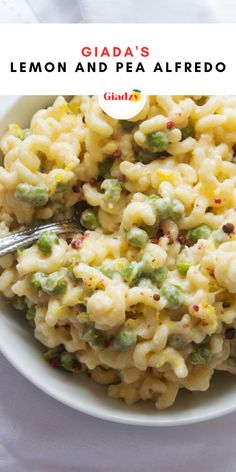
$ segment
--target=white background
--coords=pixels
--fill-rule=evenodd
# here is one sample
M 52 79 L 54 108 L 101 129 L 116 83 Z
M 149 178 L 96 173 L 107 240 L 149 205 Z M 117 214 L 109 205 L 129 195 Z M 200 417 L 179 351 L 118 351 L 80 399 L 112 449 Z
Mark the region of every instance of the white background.
M 75 22 L 110 22 L 114 23 L 119 22 L 123 23 L 125 22 L 138 23 L 142 22 L 155 23 L 169 22 L 174 23 L 186 22 L 184 23 L 236 22 L 236 5 L 235 0 L 128 0 L 20 0 L 0 0 L 0 22 L 4 23 L 23 22 L 33 22 L 37 21 L 45 23 Z
M 7 362 L 0 356 L 0 370 L 1 374 L 0 393 L 0 470 L 4 472 L 189 472 L 235 472 L 235 441 L 236 415 L 228 416 L 209 422 L 183 427 L 161 428 L 136 427 L 109 423 L 86 416 L 60 404 L 40 391 L 26 380 Z
M 227 94 L 235 93 L 236 57 L 232 52 L 232 46 L 235 41 L 235 25 L 229 25 L 132 25 L 67 25 L 16 25 L 2 25 L 0 29 L 0 44 L 7 43 L 7 48 L 2 48 L 0 65 L 1 95 L 22 94 L 65 94 L 69 95 L 89 93 L 99 94 L 108 91 L 131 90 L 136 87 L 146 94 L 156 93 L 161 94 Z M 167 60 L 171 66 L 175 61 L 184 62 L 225 62 L 227 67 L 225 72 L 191 73 L 180 72 L 176 73 L 168 73 L 152 72 L 157 61 L 164 65 Z M 93 50 L 96 45 L 101 52 L 104 46 L 109 47 L 118 46 L 124 51 L 129 45 L 134 51 L 136 46 L 149 46 L 150 56 L 144 59 L 136 52 L 134 58 L 111 58 L 104 57 L 100 59 L 95 57 L 83 58 L 81 51 L 84 46 L 90 46 Z M 30 61 L 41 63 L 63 61 L 67 62 L 67 73 L 54 71 L 50 73 L 10 72 L 10 62 L 14 63 L 14 68 L 19 72 L 20 62 L 30 63 Z M 75 72 L 76 65 L 80 60 L 84 63 L 95 60 L 104 62 L 108 64 L 108 70 L 103 73 L 89 73 Z M 115 64 L 116 60 L 126 62 L 133 62 L 134 67 L 140 60 L 143 64 L 146 72 L 128 73 L 123 69 L 118 74 L 115 70 Z
M 200 472 L 234 472 L 236 468 L 236 451 L 235 444 L 236 414 L 209 422 L 190 426 L 175 428 L 139 428 L 106 423 L 71 410 L 45 395 L 27 381 L 0 355 L 0 468 L 1 472 L 121 472 L 133 471 L 138 472 Z M 27 0 L 0 0 L 0 22 L 33 22 L 37 20 L 43 22 L 109 21 L 186 22 L 236 22 L 236 0 L 122 0 Z M 226 46 L 234 59 L 234 43 Z M 0 45 L 7 49 L 6 41 Z

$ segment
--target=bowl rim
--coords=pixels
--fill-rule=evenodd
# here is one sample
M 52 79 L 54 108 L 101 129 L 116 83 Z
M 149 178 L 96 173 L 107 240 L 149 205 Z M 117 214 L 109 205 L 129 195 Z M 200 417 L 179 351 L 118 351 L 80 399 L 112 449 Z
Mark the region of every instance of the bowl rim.
M 35 371 L 28 371 L 27 368 L 22 367 L 20 360 L 14 354 L 14 350 L 8 349 L 3 345 L 0 335 L 0 350 L 4 356 L 17 371 L 30 382 L 42 391 L 59 402 L 87 415 L 106 421 L 136 426 L 160 427 L 181 426 L 208 421 L 217 418 L 230 414 L 236 410 L 236 400 L 234 405 L 227 406 L 227 402 L 214 410 L 216 411 L 211 410 L 207 413 L 204 408 L 201 414 L 194 412 L 187 417 L 180 418 L 166 419 L 162 417 L 153 416 L 146 419 L 139 417 L 130 416 L 129 413 L 124 410 L 113 414 L 104 407 L 102 406 L 97 408 L 92 405 L 87 406 L 82 403 L 80 404 L 67 397 L 62 393 L 51 386 L 47 386 L 37 375 L 37 368 Z M 21 102 L 27 97 L 36 98 L 36 97 L 46 101 L 48 99 L 53 99 L 56 97 L 51 95 L 44 96 L 8 96 L 0 97 L 0 120 L 6 118 L 7 116 L 15 106 L 20 106 Z M 3 107 L 1 103 L 3 97 Z

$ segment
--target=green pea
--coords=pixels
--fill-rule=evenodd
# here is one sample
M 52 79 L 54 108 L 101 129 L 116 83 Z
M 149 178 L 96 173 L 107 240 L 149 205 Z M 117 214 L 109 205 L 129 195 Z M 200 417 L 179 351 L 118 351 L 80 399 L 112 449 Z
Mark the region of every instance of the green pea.
M 56 187 L 56 188 L 55 192 L 58 193 L 62 193 L 68 190 L 69 186 L 69 183 L 67 183 L 59 182 Z
M 174 221 L 178 220 L 184 216 L 184 212 L 185 208 L 183 204 L 177 199 L 173 199 L 171 200 L 170 213 L 170 218 L 174 220 Z
M 105 341 L 103 333 L 95 328 L 94 326 L 90 325 L 85 325 L 83 329 L 82 338 L 89 344 L 93 347 L 97 347 L 101 349 L 103 349 L 105 345 Z
M 137 276 L 139 273 L 139 265 L 137 262 L 133 261 L 126 266 L 126 267 L 121 270 L 121 274 L 123 279 L 126 283 L 131 284 Z
M 149 239 L 146 231 L 140 228 L 134 226 L 128 231 L 126 236 L 128 241 L 131 246 L 138 248 L 143 248 L 147 243 Z
M 157 156 L 156 153 L 153 152 L 148 150 L 142 149 L 141 149 L 138 154 L 138 160 L 144 164 L 148 164 L 154 160 L 155 160 Z
M 62 350 L 60 346 L 57 346 L 57 347 L 47 350 L 44 354 L 44 356 L 45 360 L 50 362 L 52 359 L 57 358 L 59 362 Z
M 42 282 L 46 280 L 47 276 L 45 273 L 39 272 L 35 272 L 37 273 L 33 273 L 30 277 L 30 284 L 33 289 L 38 291 L 42 289 Z
M 167 219 L 170 217 L 172 209 L 171 206 L 171 200 L 167 197 L 163 198 L 158 198 L 155 200 L 153 199 L 151 203 L 153 207 L 157 217 L 158 218 L 162 220 Z
M 108 177 L 110 173 L 112 166 L 114 162 L 115 161 L 111 158 L 109 157 L 105 159 L 99 164 L 99 175 L 100 175 L 104 178 Z
M 116 179 L 106 179 L 102 182 L 101 187 L 102 188 L 100 189 L 105 190 L 104 196 L 105 200 L 109 202 L 114 203 L 118 202 L 120 198 L 122 189 L 120 182 Z
M 44 231 L 40 236 L 37 242 L 37 245 L 41 252 L 42 252 L 45 254 L 50 255 L 52 252 L 53 245 L 59 243 L 59 240 L 57 236 L 54 232 L 50 231 Z
M 168 270 L 166 266 L 163 266 L 163 267 L 156 269 L 152 270 L 151 274 L 150 272 L 150 277 L 154 284 L 155 283 L 157 285 L 161 285 L 165 280 L 166 279 L 168 274 Z
M 193 264 L 193 260 L 191 250 L 187 247 L 185 247 L 181 252 L 178 257 L 176 266 L 179 273 L 184 276 L 186 275 L 189 269 Z
M 72 372 L 74 371 L 78 363 L 74 355 L 73 354 L 66 351 L 63 351 L 60 355 L 60 359 L 61 367 L 62 367 L 66 370 Z
M 201 346 L 196 350 L 194 351 L 189 355 L 189 359 L 192 365 L 203 365 L 207 364 L 211 357 L 211 352 L 208 348 Z
M 212 239 L 215 241 L 216 245 L 217 246 L 227 241 L 227 237 L 225 233 L 224 233 L 222 229 L 220 229 L 213 231 L 211 234 Z
M 188 234 L 188 239 L 195 243 L 200 239 L 208 239 L 210 236 L 212 232 L 212 230 L 208 225 L 204 224 L 202 224 L 190 230 Z
M 172 347 L 177 350 L 180 350 L 185 349 L 188 344 L 188 341 L 182 336 L 178 334 L 173 334 L 168 337 L 168 345 Z
M 111 279 L 112 279 L 115 272 L 115 269 L 111 266 L 107 265 L 103 265 L 96 268 L 100 269 L 98 270 L 101 272 L 106 276 Z
M 155 211 L 158 218 L 162 220 L 165 219 L 171 218 L 175 221 L 180 219 L 184 214 L 184 205 L 177 199 L 171 199 L 167 197 L 163 197 L 165 198 L 158 198 L 150 200 L 154 210 Z
M 129 132 L 130 132 L 136 127 L 138 123 L 137 122 L 133 122 L 125 120 L 120 120 L 120 123 L 124 131 Z
M 33 306 L 29 308 L 26 314 L 26 318 L 29 322 L 30 321 L 34 320 L 36 314 L 36 310 L 35 306 Z
M 79 280 L 75 275 L 74 273 L 74 269 L 75 265 L 79 263 L 80 261 L 80 255 L 78 254 L 71 254 L 73 255 L 69 256 L 66 262 L 67 271 L 67 275 L 69 279 L 73 282 L 75 282 Z
M 185 128 L 181 129 L 182 136 L 182 140 L 183 140 L 189 137 L 195 137 L 195 132 L 194 127 L 190 121 L 187 126 Z
M 154 150 L 140 149 L 137 156 L 137 160 L 143 163 L 144 164 L 148 164 L 154 161 L 155 160 L 162 160 L 172 156 L 166 151 L 155 152 Z
M 73 282 L 75 282 L 79 280 L 75 275 L 74 272 L 74 265 L 70 265 L 72 266 L 68 266 L 67 269 L 67 275 L 70 281 L 71 280 Z
M 137 336 L 134 332 L 129 329 L 125 328 L 122 328 L 115 337 L 114 340 L 114 347 L 116 350 L 123 351 L 128 351 L 133 348 L 136 344 L 137 340 Z
M 168 273 L 168 269 L 166 267 L 162 267 L 157 269 L 152 269 L 149 263 L 144 261 L 138 262 L 133 261 L 127 265 L 121 272 L 124 281 L 130 285 L 132 284 L 139 285 L 145 285 L 150 288 L 156 289 L 156 286 L 160 286 L 166 278 Z
M 94 230 L 97 228 L 98 224 L 98 219 L 95 210 L 91 209 L 87 209 L 83 211 L 80 218 L 80 222 L 83 227 L 90 230 Z
M 156 288 L 156 287 L 152 282 L 150 278 L 146 276 L 147 277 L 141 277 L 138 282 L 138 286 L 142 288 L 147 288 L 153 290 L 157 289 Z
M 159 208 L 163 205 L 159 203 L 156 202 L 163 199 L 158 195 L 150 195 L 147 200 L 148 202 L 151 206 L 153 210 L 156 215 L 156 217 L 160 218 L 160 212 Z
M 80 279 L 75 276 L 74 272 L 74 268 L 80 261 L 80 254 L 71 254 L 73 255 L 69 256 L 66 262 L 67 271 L 67 275 L 69 279 L 73 282 L 80 280 Z
M 24 297 L 20 297 L 16 296 L 12 301 L 12 305 L 16 310 L 21 311 L 25 311 L 27 309 L 27 305 L 26 304 L 25 299 Z
M 154 150 L 159 152 L 164 151 L 165 151 L 169 143 L 168 138 L 166 133 L 162 131 L 157 131 L 147 135 L 147 142 L 150 147 Z
M 66 266 L 74 266 L 80 262 L 80 254 L 75 253 L 68 257 L 67 261 L 66 262 Z
M 31 185 L 27 183 L 21 183 L 17 185 L 15 193 L 15 198 L 20 201 L 22 201 L 32 205 L 34 207 L 40 207 L 45 206 L 48 202 L 49 197 L 48 190 L 46 186 L 42 184 L 36 185 Z
M 62 199 L 57 199 L 53 201 L 53 203 L 52 207 L 55 215 L 57 215 L 64 212 L 65 208 L 65 201 L 61 198 Z
M 64 294 L 67 288 L 67 284 L 65 279 L 63 275 L 61 275 L 57 272 L 54 272 L 50 274 L 45 278 L 41 281 L 42 290 L 50 295 L 57 295 Z
M 174 310 L 179 308 L 183 305 L 184 301 L 184 295 L 183 290 L 180 286 L 176 285 L 170 285 L 170 284 L 161 288 L 160 291 L 161 296 L 165 298 L 167 302 L 166 308 L 174 309 Z
M 177 261 L 177 268 L 178 272 L 182 275 L 186 275 L 188 271 L 191 266 L 191 264 L 189 260 L 183 258 L 179 258 Z

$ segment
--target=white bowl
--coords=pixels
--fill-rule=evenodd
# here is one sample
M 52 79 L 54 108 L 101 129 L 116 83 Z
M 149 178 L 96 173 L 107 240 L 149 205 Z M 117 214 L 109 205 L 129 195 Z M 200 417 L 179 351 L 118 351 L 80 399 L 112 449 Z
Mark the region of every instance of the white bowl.
M 220 373 L 215 374 L 211 383 L 211 388 L 206 392 L 190 393 L 192 392 L 181 391 L 174 406 L 164 411 L 157 411 L 152 403 L 146 402 L 140 402 L 132 406 L 125 405 L 122 401 L 109 398 L 106 394 L 105 388 L 96 384 L 85 375 L 74 376 L 52 368 L 42 359 L 42 346 L 33 337 L 32 330 L 19 312 L 15 313 L 4 301 L 0 299 L 0 349 L 5 356 L 25 377 L 42 390 L 56 399 L 80 411 L 106 420 L 136 425 L 161 426 L 180 425 L 208 420 L 231 412 L 236 409 L 236 386 L 235 377 L 228 374 Z M 0 136 L 4 131 L 8 123 L 18 123 L 23 126 L 27 126 L 33 113 L 42 107 L 50 105 L 55 97 L 45 96 L 31 97 L 0 97 Z

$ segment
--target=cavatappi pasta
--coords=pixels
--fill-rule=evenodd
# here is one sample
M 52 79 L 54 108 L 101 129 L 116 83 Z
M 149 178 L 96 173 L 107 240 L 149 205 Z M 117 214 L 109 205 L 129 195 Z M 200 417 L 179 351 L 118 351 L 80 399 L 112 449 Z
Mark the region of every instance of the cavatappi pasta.
M 1 258 L 0 290 L 15 308 L 24 312 L 34 329 L 34 335 L 47 349 L 45 357 L 53 367 L 62 367 L 71 372 L 87 372 L 94 381 L 108 386 L 108 394 L 131 404 L 139 400 L 152 400 L 159 410 L 172 405 L 180 388 L 192 391 L 207 391 L 214 370 L 225 370 L 236 374 L 236 97 L 232 96 L 166 96 L 148 97 L 144 108 L 139 115 L 128 121 L 118 121 L 104 114 L 99 106 L 97 97 L 78 96 L 68 103 L 60 96 L 50 108 L 35 113 L 27 130 L 13 123 L 1 140 L 2 164 L 0 168 L 0 233 L 2 237 L 10 231 L 37 221 L 58 220 L 72 215 L 77 202 L 84 202 L 80 233 L 62 237 L 46 232 L 31 247 Z

